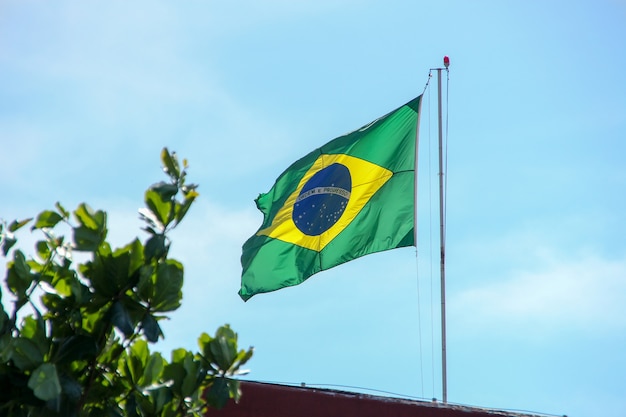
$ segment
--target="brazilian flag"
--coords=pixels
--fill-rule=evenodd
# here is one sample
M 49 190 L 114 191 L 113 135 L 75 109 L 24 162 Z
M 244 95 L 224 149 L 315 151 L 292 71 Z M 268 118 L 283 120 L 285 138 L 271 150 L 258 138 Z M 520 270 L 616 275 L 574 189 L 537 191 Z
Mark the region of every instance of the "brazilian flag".
M 256 200 L 257 207 L 265 215 L 261 227 L 243 246 L 241 261 L 243 268 L 240 295 L 245 301 L 256 294 L 268 292 L 299 284 L 315 273 L 371 253 L 414 245 L 415 159 L 421 95 L 401 107 L 359 129 L 333 140 L 294 163 L 282 173 L 268 193 L 260 195 Z

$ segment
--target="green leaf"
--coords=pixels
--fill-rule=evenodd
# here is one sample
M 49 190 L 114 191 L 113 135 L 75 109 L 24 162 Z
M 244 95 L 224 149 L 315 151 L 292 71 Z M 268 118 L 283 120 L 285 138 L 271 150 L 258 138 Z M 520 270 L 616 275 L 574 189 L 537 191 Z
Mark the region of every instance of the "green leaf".
M 187 356 L 192 354 L 190 352 L 183 348 L 177 348 L 179 349 L 174 349 L 171 353 L 171 362 L 174 363 L 180 363 L 182 364 Z
M 145 202 L 149 210 L 153 213 L 156 218 L 163 226 L 167 227 L 171 220 L 173 206 L 173 202 L 168 199 L 163 199 L 162 195 L 154 190 L 150 189 L 145 192 Z
M 106 256 L 96 256 L 92 262 L 88 262 L 80 266 L 80 271 L 82 275 L 90 281 L 91 285 L 95 291 L 95 295 L 99 296 L 106 299 L 113 297 L 118 291 L 116 284 L 107 273 L 107 270 L 105 266 Z
M 236 341 L 222 337 L 217 337 L 211 342 L 209 347 L 213 358 L 222 371 L 226 371 L 229 370 L 237 354 L 237 348 Z
M 34 278 L 30 271 L 30 268 L 27 263 L 24 255 L 21 250 L 15 250 L 13 261 L 8 263 L 7 283 L 13 294 L 24 296 L 27 290 L 30 286 Z
M 17 241 L 17 239 L 10 237 L 6 234 L 2 240 L 2 247 L 3 255 L 6 256 L 10 249 L 14 246 Z
M 46 260 L 50 258 L 51 252 L 50 248 L 47 241 L 38 241 L 36 244 L 36 249 L 37 253 L 42 260 Z
M 136 398 L 136 396 L 141 396 L 141 394 L 136 392 L 135 391 L 134 395 L 130 395 L 126 401 L 124 405 L 124 410 L 126 414 L 127 417 L 139 417 L 140 415 L 137 411 L 137 406 L 138 406 Z M 143 410 L 146 411 L 148 410 Z
M 73 229 L 74 245 L 74 249 L 78 251 L 83 251 L 92 252 L 96 250 L 103 241 L 105 237 L 101 232 L 94 230 L 84 226 L 81 226 Z
M 64 219 L 69 219 L 70 213 L 59 203 L 61 202 L 57 202 L 56 201 L 55 206 Z
M 167 254 L 167 249 L 165 243 L 165 235 L 159 234 L 155 234 L 149 238 L 145 245 L 144 250 L 144 256 L 147 262 L 149 262 L 154 259 L 159 259 Z
M 161 386 L 161 387 L 149 391 L 149 395 L 154 406 L 154 412 L 158 415 L 162 411 L 166 404 L 170 402 L 173 397 L 172 392 L 169 387 Z
M 95 339 L 91 336 L 78 334 L 74 334 L 74 335 L 64 338 L 60 344 L 55 356 L 55 361 L 59 363 L 67 363 L 92 358 L 96 356 L 98 352 L 98 347 Z
M 28 382 L 28 387 L 34 391 L 35 396 L 45 401 L 51 400 L 57 397 L 61 394 L 61 386 L 55 365 L 50 363 L 44 363 L 34 370 Z
M 71 284 L 67 279 L 63 278 L 56 280 L 54 284 L 54 288 L 58 295 L 65 297 L 67 297 L 71 295 L 72 289 Z
M 157 269 L 152 306 L 155 311 L 160 312 L 171 311 L 176 309 L 180 306 L 180 302 L 182 298 L 182 289 L 184 272 L 182 264 L 174 260 L 168 260 L 158 265 Z
M 102 263 L 104 270 L 105 279 L 110 280 L 115 288 L 115 293 L 117 293 L 123 289 L 131 287 L 134 284 L 130 282 L 131 251 L 130 246 L 116 250 L 111 256 L 102 256 Z
M 0 305 L 0 335 L 7 333 L 7 328 L 10 323 L 9 317 L 8 315 L 1 304 Z M 1 355 L 2 349 L 0 346 L 0 357 Z
M 71 294 L 74 298 L 75 302 L 79 305 L 85 304 L 91 300 L 93 295 L 90 291 L 89 288 L 76 278 L 76 277 L 68 278 L 69 282 L 70 280 Z
M 106 229 L 106 213 L 100 210 L 94 211 L 91 207 L 84 203 L 83 203 L 73 212 L 78 222 L 83 226 L 91 230 L 100 232 Z
M 28 218 L 20 221 L 14 220 L 8 227 L 9 232 L 14 232 L 16 231 L 28 223 L 32 220 L 32 218 Z
M 157 321 L 152 314 L 146 314 L 142 321 L 142 326 L 144 334 L 147 340 L 152 343 L 157 343 L 158 339 L 162 334 L 161 329 Z
M 211 363 L 215 363 L 223 373 L 227 372 L 232 365 L 237 355 L 237 335 L 227 324 L 217 329 L 215 337 L 211 338 L 204 334 L 199 340 L 204 355 Z
M 22 370 L 30 370 L 39 366 L 43 361 L 44 357 L 38 345 L 30 339 L 20 337 L 13 340 L 9 347 L 8 359 L 13 361 L 16 367 Z
M 98 361 L 101 363 L 113 363 L 117 364 L 120 357 L 126 354 L 124 347 L 118 337 L 113 338 L 109 338 L 105 347 L 99 352 L 98 357 Z
M 50 228 L 53 227 L 63 219 L 61 215 L 54 211 L 49 210 L 45 210 L 38 215 L 34 225 L 32 226 L 31 230 L 46 228 Z
M 131 347 L 131 352 L 133 356 L 140 360 L 142 366 L 146 364 L 150 355 L 149 348 L 147 344 L 144 340 L 137 340 Z
M 157 233 L 157 232 L 153 227 L 149 226 L 146 226 L 141 229 L 152 235 L 158 234 Z
M 167 364 L 164 369 L 162 378 L 166 381 L 171 381 L 172 383 L 171 387 L 173 391 L 179 395 L 181 395 L 181 390 L 182 384 L 186 374 L 185 370 L 182 363 L 172 361 L 172 363 Z M 183 349 L 177 349 L 180 350 L 185 350 Z
M 186 184 L 182 186 L 181 191 L 184 193 L 182 194 L 186 196 L 190 193 L 195 192 L 195 190 L 200 186 L 197 184 Z
M 46 336 L 45 322 L 41 317 L 35 318 L 32 316 L 28 316 L 24 318 L 20 332 L 21 336 L 32 341 L 38 348 L 42 357 L 47 354 L 49 347 L 49 342 Z
M 164 370 L 166 362 L 159 352 L 155 352 L 148 359 L 144 369 L 143 376 L 140 380 L 140 383 L 144 386 L 148 386 L 158 381 L 162 374 Z
M 253 355 L 254 350 L 251 347 L 248 351 L 242 350 L 239 351 L 234 361 L 233 365 L 231 365 L 230 372 L 231 375 L 239 375 L 248 373 L 249 372 L 244 370 L 239 372 L 240 367 L 249 361 Z
M 150 356 L 150 353 L 146 341 L 142 340 L 137 340 L 130 348 L 127 352 L 125 359 L 125 364 L 128 374 L 131 378 L 134 384 L 141 385 L 144 377 L 144 370 Z
M 227 379 L 222 377 L 218 377 L 214 379 L 212 384 L 206 393 L 206 399 L 209 404 L 213 407 L 217 409 L 222 409 L 226 405 L 228 400 L 230 396 L 230 391 L 228 386 Z
M 198 389 L 200 384 L 202 380 L 201 369 L 201 363 L 194 358 L 190 351 L 185 357 L 183 364 L 186 374 L 181 387 L 181 393 L 183 397 L 189 397 Z
M 229 378 L 227 383 L 229 388 L 229 397 L 233 399 L 236 403 L 238 403 L 241 397 L 241 393 L 240 384 L 238 380 L 230 379 Z
M 217 329 L 215 338 L 219 338 L 232 339 L 236 343 L 238 337 L 236 333 L 232 330 L 228 324 L 221 326 Z
M 131 321 L 130 316 L 128 312 L 120 301 L 116 301 L 112 306 L 110 312 L 110 318 L 113 325 L 119 330 L 127 337 L 129 337 L 134 333 L 134 328 Z
M 130 256 L 129 261 L 128 274 L 129 276 L 133 274 L 139 270 L 144 264 L 144 248 L 142 244 L 139 239 L 135 239 L 135 240 L 123 248 L 121 249 L 128 252 Z
M 163 182 L 158 183 L 154 184 L 149 188 L 155 191 L 161 196 L 164 201 L 171 201 L 172 197 L 174 197 L 178 192 L 178 186 L 175 184 Z
M 198 345 L 207 364 L 210 368 L 219 367 L 213 371 L 221 374 L 230 376 L 240 374 L 247 373 L 247 371 L 239 371 L 239 368 L 249 360 L 253 354 L 253 350 L 251 347 L 248 351 L 242 350 L 238 351 L 237 342 L 237 334 L 231 329 L 229 325 L 219 327 L 214 338 L 203 332 L 198 339 Z
M 43 304 L 51 313 L 55 313 L 64 311 L 67 307 L 67 303 L 65 299 L 56 294 L 46 293 L 40 298 Z
M 105 241 L 103 244 L 98 247 L 97 254 L 102 257 L 112 256 L 113 252 L 109 243 Z
M 139 269 L 143 262 L 143 249 L 140 242 L 136 241 L 123 248 L 118 249 L 111 254 L 107 243 L 100 246 L 94 260 L 81 266 L 80 270 L 83 275 L 90 280 L 93 287 L 96 291 L 96 293 L 105 297 L 113 297 L 124 292 L 135 285 L 139 279 Z
M 175 153 L 170 153 L 167 148 L 163 148 L 161 152 L 161 159 L 165 172 L 171 177 L 176 180 L 178 180 L 180 176 L 180 167 Z
M 82 320 L 81 325 L 82 329 L 83 329 L 91 334 L 96 335 L 100 334 L 108 323 L 108 320 L 110 320 L 110 316 L 109 311 L 103 312 L 102 306 L 98 306 L 98 308 L 93 312 L 84 312 L 82 315 Z
M 126 293 L 128 294 L 120 299 L 125 308 L 128 312 L 132 325 L 136 332 L 140 330 L 135 328 L 140 324 L 144 317 L 149 311 L 148 307 L 142 304 L 134 295 L 130 295 L 130 291 Z
M 142 301 L 148 302 L 152 298 L 154 283 L 153 277 L 154 273 L 154 267 L 151 265 L 143 265 L 140 270 L 139 279 L 137 286 L 137 294 Z
M 82 394 L 83 386 L 75 379 L 63 374 L 62 373 L 59 377 L 62 390 L 62 393 L 66 395 L 74 403 L 79 401 Z
M 74 275 L 75 271 L 71 270 L 72 271 L 57 271 L 57 274 L 53 278 L 51 282 L 57 294 L 63 297 L 68 297 L 73 296 L 74 298 L 70 301 L 76 305 L 80 305 L 90 300 L 91 296 L 92 295 L 87 287 Z
M 177 223 L 180 223 L 184 217 L 194 201 L 199 194 L 195 191 L 192 190 L 186 194 L 185 201 L 181 204 L 176 204 L 176 219 Z

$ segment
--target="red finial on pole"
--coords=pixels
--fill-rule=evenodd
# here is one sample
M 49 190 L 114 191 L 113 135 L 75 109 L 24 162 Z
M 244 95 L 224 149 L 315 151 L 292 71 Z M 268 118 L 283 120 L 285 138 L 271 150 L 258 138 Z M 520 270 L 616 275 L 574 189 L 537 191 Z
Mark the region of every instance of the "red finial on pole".
M 450 63 L 449 57 L 448 56 L 444 56 L 443 61 L 445 68 L 448 68 Z

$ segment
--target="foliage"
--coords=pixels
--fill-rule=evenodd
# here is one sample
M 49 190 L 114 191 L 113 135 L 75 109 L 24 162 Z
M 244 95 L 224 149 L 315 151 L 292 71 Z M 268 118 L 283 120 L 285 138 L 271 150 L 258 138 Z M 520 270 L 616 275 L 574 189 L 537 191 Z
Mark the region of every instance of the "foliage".
M 167 234 L 181 222 L 197 196 L 196 185 L 186 183 L 187 162 L 179 164 L 176 154 L 163 149 L 160 158 L 169 181 L 152 185 L 145 193 L 146 208 L 139 211 L 149 237 L 143 244 L 138 238 L 121 248 L 113 249 L 107 241 L 107 213 L 82 204 L 72 214 L 57 202 L 55 209 L 42 211 L 35 219 L 0 223 L 0 249 L 8 259 L 5 286 L 13 307 L 0 309 L 0 416 L 164 416 L 205 415 L 208 406 L 221 408 L 229 398 L 239 399 L 239 382 L 231 377 L 244 372 L 239 368 L 252 357 L 252 350 L 238 350 L 236 333 L 227 325 L 219 328 L 214 336 L 204 333 L 198 338 L 199 353 L 176 348 L 168 361 L 158 352 L 151 352 L 148 346 L 164 336 L 159 323 L 180 306 L 184 272 L 182 263 L 168 257 L 171 242 Z M 30 259 L 16 245 L 15 231 L 27 225 L 44 237 L 35 244 L 35 255 Z M 77 252 L 84 253 L 86 261 L 77 264 L 72 256 Z M 70 239 L 58 232 L 62 227 L 71 233 Z

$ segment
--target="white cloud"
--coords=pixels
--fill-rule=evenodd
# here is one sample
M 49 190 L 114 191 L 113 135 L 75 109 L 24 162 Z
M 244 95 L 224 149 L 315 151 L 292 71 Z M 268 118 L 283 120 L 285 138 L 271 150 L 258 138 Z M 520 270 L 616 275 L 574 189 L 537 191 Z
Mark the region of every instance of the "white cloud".
M 626 261 L 606 259 L 590 253 L 583 253 L 570 256 L 555 256 L 542 260 L 535 258 L 535 265 L 510 271 L 499 279 L 475 288 L 471 288 L 455 295 L 449 305 L 453 306 L 452 314 L 472 331 L 489 329 L 519 333 L 520 337 L 544 336 L 548 333 L 560 334 L 571 331 L 588 334 L 626 329 Z

